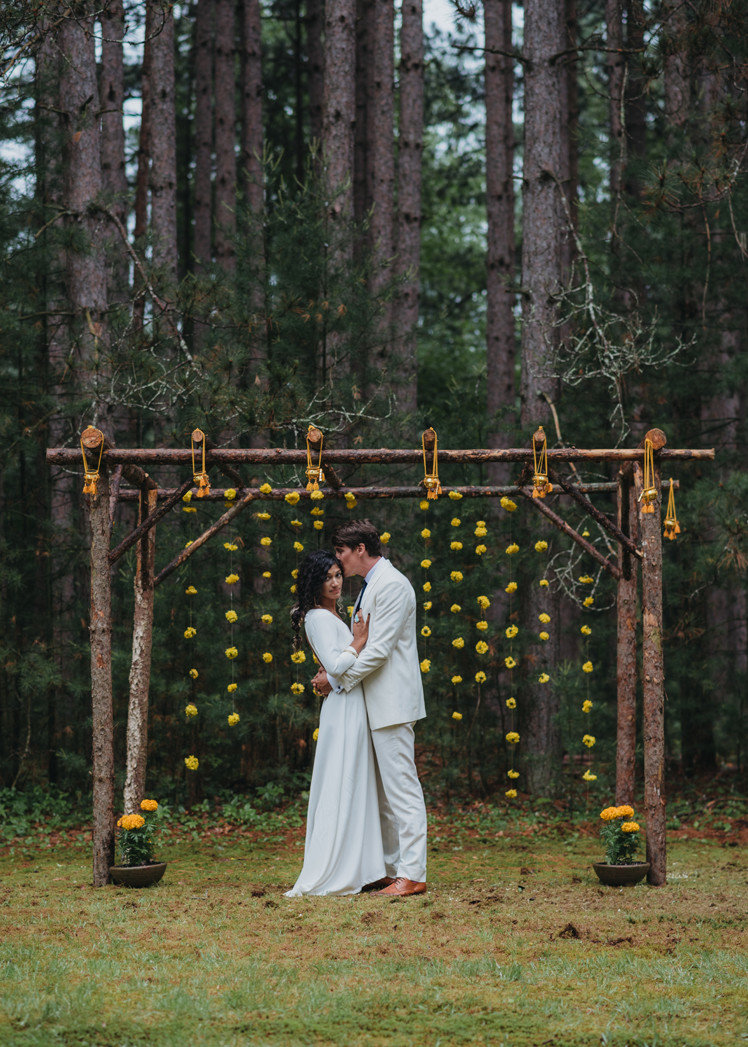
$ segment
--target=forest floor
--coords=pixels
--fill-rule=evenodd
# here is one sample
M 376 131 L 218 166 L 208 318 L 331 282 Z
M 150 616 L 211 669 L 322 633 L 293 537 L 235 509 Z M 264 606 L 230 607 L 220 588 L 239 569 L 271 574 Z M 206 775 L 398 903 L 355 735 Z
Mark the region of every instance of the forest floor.
M 742 803 L 727 822 L 721 812 L 684 821 L 674 816 L 668 836 L 668 885 L 610 888 L 599 886 L 590 863 L 602 857 L 594 821 L 513 817 L 482 806 L 431 816 L 428 894 L 422 897 L 386 900 L 364 895 L 346 898 L 287 899 L 283 896 L 301 867 L 304 829 L 297 814 L 275 814 L 253 828 L 239 828 L 206 815 L 183 818 L 159 849 L 168 866 L 163 882 L 149 889 L 92 888 L 90 847 L 83 832 L 28 833 L 0 850 L 0 1043 L 5 1047 L 171 1047 L 175 1045 L 354 1045 L 401 1047 L 473 1044 L 512 1047 L 731 1047 L 748 1042 L 748 853 L 745 848 L 748 823 Z

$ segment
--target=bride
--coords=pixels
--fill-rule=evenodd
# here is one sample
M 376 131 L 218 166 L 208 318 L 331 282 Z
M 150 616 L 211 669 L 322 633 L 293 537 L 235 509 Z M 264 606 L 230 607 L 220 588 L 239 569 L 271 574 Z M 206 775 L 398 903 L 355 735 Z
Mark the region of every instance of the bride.
M 291 610 L 295 650 L 301 646 L 300 629 L 303 623 L 307 639 L 319 663 L 326 669 L 334 689 L 323 702 L 310 791 L 303 868 L 294 886 L 285 896 L 354 894 L 385 876 L 385 871 L 377 793 L 374 758 L 363 692 L 360 685 L 345 693 L 335 691 L 335 677 L 351 667 L 368 639 L 368 620 L 353 623 L 353 636 L 338 612 L 337 603 L 342 591 L 343 573 L 335 554 L 321 549 L 309 555 L 301 565 L 297 580 L 297 605 Z

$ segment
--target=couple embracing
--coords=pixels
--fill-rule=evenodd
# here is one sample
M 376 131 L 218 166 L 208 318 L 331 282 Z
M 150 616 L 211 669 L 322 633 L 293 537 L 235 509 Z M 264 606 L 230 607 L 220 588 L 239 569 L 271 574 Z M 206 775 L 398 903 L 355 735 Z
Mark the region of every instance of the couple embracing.
M 297 583 L 297 604 L 291 612 L 297 650 L 302 623 L 320 668 L 312 684 L 325 698 L 321 712 L 316 753 L 310 790 L 303 870 L 288 895 L 349 895 L 372 889 L 385 898 L 426 893 L 427 814 L 414 760 L 414 722 L 426 716 L 416 640 L 416 598 L 409 580 L 385 558 L 375 525 L 365 520 L 343 524 L 333 534 L 334 553 L 322 550 L 311 554 L 300 567 Z M 363 577 L 350 629 L 338 611 L 344 577 Z

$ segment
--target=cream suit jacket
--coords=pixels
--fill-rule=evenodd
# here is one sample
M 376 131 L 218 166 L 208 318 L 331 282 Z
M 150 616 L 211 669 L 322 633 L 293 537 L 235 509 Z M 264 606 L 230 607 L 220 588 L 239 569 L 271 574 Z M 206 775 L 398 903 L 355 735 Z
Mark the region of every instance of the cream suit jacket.
M 406 577 L 385 559 L 365 589 L 360 606 L 361 613 L 371 616 L 368 642 L 352 666 L 337 678 L 338 685 L 347 692 L 358 683 L 362 683 L 370 727 L 372 730 L 415 721 L 426 715 L 416 636 L 416 597 L 412 586 Z

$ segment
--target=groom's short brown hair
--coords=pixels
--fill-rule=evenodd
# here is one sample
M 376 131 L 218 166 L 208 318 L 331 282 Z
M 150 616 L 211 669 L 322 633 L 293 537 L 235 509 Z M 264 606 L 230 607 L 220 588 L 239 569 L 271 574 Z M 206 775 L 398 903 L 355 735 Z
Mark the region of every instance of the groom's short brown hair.
M 375 557 L 383 555 L 382 545 L 377 528 L 367 519 L 365 520 L 355 520 L 339 525 L 333 535 L 333 547 L 345 546 L 354 549 L 360 544 L 364 545 L 369 556 Z

